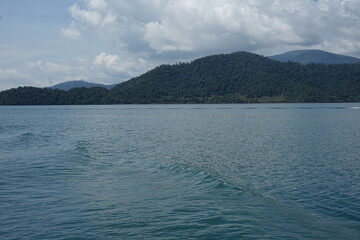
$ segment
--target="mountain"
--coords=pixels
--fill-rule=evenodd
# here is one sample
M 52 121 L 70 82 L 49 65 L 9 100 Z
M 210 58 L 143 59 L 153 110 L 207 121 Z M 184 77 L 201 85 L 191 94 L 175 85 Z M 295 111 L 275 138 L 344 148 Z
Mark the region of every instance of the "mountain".
M 294 62 L 280 62 L 256 54 L 245 52 L 237 52 L 230 54 L 222 54 L 204 57 L 188 63 L 180 63 L 172 65 L 162 65 L 142 75 L 119 84 L 109 90 L 101 87 L 85 88 L 73 88 L 68 91 L 25 87 L 0 92 L 0 105 L 67 104 L 139 104 L 162 103 L 246 103 L 269 102 L 360 102 L 360 64 L 337 64 L 333 65 L 323 64 L 302 64 Z
M 360 63 L 360 59 L 358 58 L 342 55 L 332 53 L 320 50 L 297 50 L 293 51 L 290 51 L 282 54 L 271 56 L 268 57 L 268 58 L 279 61 L 283 62 L 287 62 L 289 61 L 294 62 L 298 62 L 303 64 L 316 63 L 331 64 L 356 63 Z
M 125 103 L 231 103 L 264 102 L 339 102 L 360 100 L 360 64 L 340 64 L 336 65 L 314 64 L 304 65 L 299 63 L 289 62 L 282 63 L 256 54 L 245 52 L 235 52 L 237 53 L 215 55 L 201 58 L 189 63 L 183 63 L 172 65 L 162 65 L 140 76 L 115 86 L 112 90 Z
M 63 90 L 67 91 L 73 88 L 79 88 L 83 87 L 87 88 L 96 87 L 103 87 L 109 89 L 116 85 L 108 85 L 93 83 L 82 81 L 68 81 L 63 83 L 61 83 L 48 88 L 52 89 L 56 89 Z

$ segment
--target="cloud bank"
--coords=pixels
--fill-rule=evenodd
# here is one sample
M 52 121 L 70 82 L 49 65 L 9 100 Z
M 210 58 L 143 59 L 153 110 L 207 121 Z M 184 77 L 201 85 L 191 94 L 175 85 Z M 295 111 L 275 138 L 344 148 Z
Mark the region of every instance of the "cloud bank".
M 359 46 L 360 8 L 360 2 L 356 0 L 306 0 L 302 1 L 294 0 L 278 0 L 274 1 L 252 0 L 208 0 L 204 1 L 184 0 L 156 0 L 152 1 L 144 0 L 86 0 L 77 2 L 69 8 L 73 20 L 79 29 L 95 33 L 100 37 L 106 36 L 107 40 L 123 51 L 138 54 L 140 50 L 149 54 L 157 55 L 175 53 L 205 54 L 209 52 L 225 52 L 241 50 L 270 52 L 274 49 L 285 48 L 305 48 L 314 47 L 344 53 L 351 53 L 358 52 Z
M 127 80 L 163 63 L 171 63 L 190 60 L 199 57 L 213 54 L 240 51 L 250 51 L 265 55 L 270 55 L 297 49 L 317 49 L 360 57 L 360 0 L 275 0 L 271 1 L 259 0 L 100 0 L 75 0 L 65 12 L 69 19 L 68 24 L 58 30 L 60 36 L 77 50 L 67 55 L 66 59 L 73 58 L 72 62 L 43 58 L 30 60 L 20 68 L 11 66 L 1 69 L 0 73 L 10 79 L 25 80 L 27 75 L 37 79 L 37 86 L 44 86 L 74 79 L 78 79 L 106 83 L 117 83 Z M 60 54 L 59 59 L 65 56 Z

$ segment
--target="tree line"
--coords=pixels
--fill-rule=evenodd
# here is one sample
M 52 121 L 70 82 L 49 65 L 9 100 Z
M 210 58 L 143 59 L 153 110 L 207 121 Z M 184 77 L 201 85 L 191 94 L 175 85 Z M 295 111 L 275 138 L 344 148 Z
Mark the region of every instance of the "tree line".
M 162 65 L 140 76 L 117 85 L 110 90 L 101 87 L 85 88 L 75 88 L 68 91 L 54 90 L 44 88 L 22 87 L 0 92 L 0 105 L 56 105 L 79 104 L 137 104 L 160 103 L 241 103 L 264 102 L 360 102 L 360 64 L 303 64 L 291 62 L 282 63 L 256 54 L 245 52 L 236 53 L 215 55 L 201 58 L 188 63 L 180 63 L 172 65 Z

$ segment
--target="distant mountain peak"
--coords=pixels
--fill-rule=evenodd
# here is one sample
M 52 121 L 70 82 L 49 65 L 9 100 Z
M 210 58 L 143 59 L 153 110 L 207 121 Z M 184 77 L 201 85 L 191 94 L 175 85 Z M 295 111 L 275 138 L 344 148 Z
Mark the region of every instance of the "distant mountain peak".
M 103 87 L 109 89 L 110 89 L 115 85 L 107 85 L 95 83 L 92 83 L 81 80 L 76 80 L 74 81 L 69 81 L 54 85 L 55 86 L 48 87 L 51 89 L 56 89 L 68 91 L 69 90 L 75 88 L 86 87 L 84 88 L 99 87 Z
M 314 63 L 333 64 L 341 64 L 348 63 L 346 64 L 360 63 L 360 59 L 354 57 L 337 54 L 324 51 L 322 50 L 313 49 L 309 50 L 297 50 L 286 52 L 282 54 L 270 56 L 268 58 L 282 62 L 298 62 L 304 64 Z

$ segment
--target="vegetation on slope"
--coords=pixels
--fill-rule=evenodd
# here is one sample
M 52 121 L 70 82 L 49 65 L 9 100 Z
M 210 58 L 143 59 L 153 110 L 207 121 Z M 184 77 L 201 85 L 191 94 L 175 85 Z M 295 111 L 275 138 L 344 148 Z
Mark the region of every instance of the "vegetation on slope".
M 189 63 L 182 63 L 174 65 L 163 65 L 138 77 L 113 87 L 113 91 L 123 98 L 126 103 L 181 103 L 194 102 L 205 103 L 218 102 L 222 103 L 231 102 L 299 102 L 358 101 L 360 93 L 360 64 L 346 64 L 334 65 L 316 64 L 302 65 L 298 63 L 282 63 L 254 54 L 242 52 L 232 54 L 211 56 L 199 59 Z
M 80 88 L 85 87 L 83 88 L 101 87 L 109 89 L 110 89 L 115 85 L 107 85 L 95 83 L 93 83 L 82 81 L 67 81 L 50 87 L 48 88 L 55 89 L 63 90 L 67 91 L 74 88 Z
M 189 63 L 181 63 L 173 65 L 162 65 L 138 77 L 117 85 L 110 90 L 103 88 L 75 88 L 67 92 L 59 90 L 55 90 L 26 87 L 8 90 L 0 93 L 0 104 L 6 105 L 21 104 L 123 104 L 146 103 L 238 103 L 261 102 L 337 102 L 360 101 L 360 64 L 338 64 L 334 65 L 320 64 L 303 64 L 291 62 L 282 63 L 255 54 L 244 52 L 239 52 L 231 54 L 222 54 L 201 58 Z
M 282 54 L 271 56 L 268 57 L 268 58 L 279 61 L 283 62 L 287 62 L 289 61 L 294 62 L 298 62 L 304 64 L 315 63 L 332 64 L 355 63 L 360 63 L 360 59 L 358 58 L 327 52 L 319 50 L 296 50 L 294 51 L 290 51 Z

